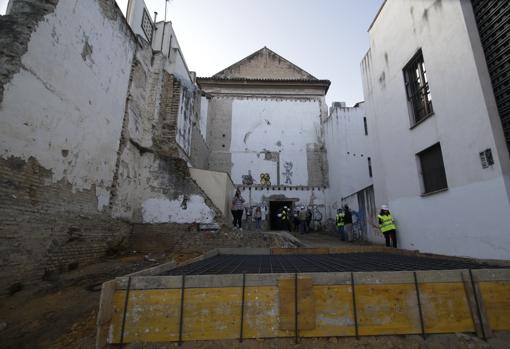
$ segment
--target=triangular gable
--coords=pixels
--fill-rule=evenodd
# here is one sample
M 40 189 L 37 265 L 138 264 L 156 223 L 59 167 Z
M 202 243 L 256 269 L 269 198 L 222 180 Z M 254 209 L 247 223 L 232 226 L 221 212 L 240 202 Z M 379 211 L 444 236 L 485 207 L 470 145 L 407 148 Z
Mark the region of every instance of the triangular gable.
M 318 80 L 315 77 L 282 57 L 266 47 L 264 47 L 238 62 L 219 72 L 212 77 L 215 78 L 232 78 L 261 79 L 306 80 Z

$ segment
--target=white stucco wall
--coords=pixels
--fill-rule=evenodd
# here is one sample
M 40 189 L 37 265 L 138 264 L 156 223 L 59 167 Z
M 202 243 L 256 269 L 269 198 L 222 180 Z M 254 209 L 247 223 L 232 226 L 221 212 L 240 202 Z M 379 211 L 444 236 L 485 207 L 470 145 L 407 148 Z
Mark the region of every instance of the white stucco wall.
M 508 165 L 508 155 L 501 152 L 497 145 L 500 132 L 491 125 L 491 106 L 482 89 L 481 81 L 488 78 L 477 70 L 473 47 L 477 44 L 470 41 L 468 30 L 476 30 L 471 23 L 466 23 L 460 1 L 422 1 L 388 0 L 369 32 L 371 47 L 361 64 L 370 136 L 372 144 L 375 195 L 377 206 L 388 203 L 398 222 L 398 238 L 402 247 L 431 252 L 485 258 L 510 258 L 510 236 L 507 231 L 510 224 L 510 206 L 503 171 Z M 420 47 L 422 50 L 433 103 L 434 115 L 413 129 L 410 129 L 409 112 L 406 98 L 402 69 Z M 421 179 L 415 154 L 440 141 L 448 184 L 448 191 L 424 197 L 421 196 Z M 478 153 L 491 147 L 496 164 L 488 169 L 482 169 Z
M 329 187 L 327 191 L 328 206 L 333 217 L 336 210 L 341 204 L 341 200 L 364 189 L 372 184 L 372 180 L 369 175 L 368 164 L 368 158 L 371 157 L 369 150 L 369 142 L 368 137 L 365 133 L 363 118 L 365 117 L 363 102 L 356 107 L 332 107 L 329 116 L 323 123 L 324 137 L 327 154 L 329 177 Z
M 264 151 L 280 152 L 280 184 L 295 185 L 308 185 L 307 154 L 307 144 L 319 143 L 320 129 L 320 118 L 321 112 L 319 100 L 310 100 L 302 101 L 298 100 L 264 99 L 234 99 L 232 106 L 232 133 L 230 149 L 232 156 L 232 178 L 235 183 L 242 183 L 242 175 L 247 175 L 250 170 L 256 184 L 260 182 L 260 173 L 269 173 L 273 184 L 277 184 L 277 161 L 265 160 Z M 292 163 L 291 171 L 286 171 L 285 163 Z M 289 180 L 286 184 L 286 173 L 289 173 Z
M 184 196 L 174 200 L 170 200 L 166 198 L 155 198 L 149 199 L 143 202 L 142 207 L 143 223 L 165 223 L 169 222 L 176 223 L 213 223 L 215 214 L 213 210 L 207 206 L 202 196 L 196 195 L 191 195 L 187 201 L 185 208 L 182 204 Z
M 118 18 L 112 20 L 106 17 L 96 1 L 84 2 L 60 1 L 53 13 L 46 16 L 32 35 L 26 52 L 22 59 L 22 67 L 6 86 L 4 97 L 0 111 L 0 148 L 2 157 L 16 156 L 26 159 L 32 156 L 44 167 L 52 171 L 52 182 L 64 180 L 72 185 L 73 190 L 89 189 L 95 186 L 99 210 L 108 204 L 115 165 L 135 43 L 127 27 L 119 24 Z M 80 21 L 74 20 L 79 12 Z

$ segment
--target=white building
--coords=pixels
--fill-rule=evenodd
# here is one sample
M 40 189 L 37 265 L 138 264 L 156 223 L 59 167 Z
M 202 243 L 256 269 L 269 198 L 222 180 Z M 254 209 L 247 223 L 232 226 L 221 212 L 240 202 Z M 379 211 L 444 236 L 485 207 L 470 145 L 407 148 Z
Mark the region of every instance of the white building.
M 329 187 L 327 191 L 327 217 L 334 219 L 338 208 L 347 205 L 353 210 L 355 220 L 359 223 L 357 227 L 364 239 L 371 238 L 375 240 L 379 233 L 373 230 L 367 219 L 372 219 L 375 211 L 372 181 L 371 155 L 369 149 L 369 130 L 363 102 L 358 103 L 352 107 L 346 107 L 344 102 L 333 102 L 328 116 L 322 124 L 327 154 L 329 181 Z
M 330 84 L 329 80 L 320 80 L 285 59 L 269 49 L 265 47 L 211 77 L 197 79 L 201 88 L 209 97 L 207 119 L 207 143 L 210 149 L 209 162 L 209 169 L 229 173 L 236 185 L 242 186 L 244 197 L 249 200 L 248 206 L 263 205 L 266 212 L 271 214 L 271 227 L 275 228 L 278 224 L 275 214 L 281 206 L 296 203 L 300 205 L 319 205 L 324 212 L 324 190 L 327 185 L 327 167 L 321 122 L 327 115 L 325 96 Z
M 504 63 L 493 57 L 486 60 L 483 51 L 494 54 L 497 44 L 487 39 L 497 37 L 497 30 L 508 28 L 508 21 L 493 21 L 490 27 L 485 27 L 481 42 L 477 26 L 487 24 L 479 7 L 488 6 L 475 1 L 477 11 L 473 11 L 472 3 L 464 0 L 426 0 L 420 1 L 386 0 L 369 29 L 370 47 L 361 64 L 372 153 L 375 197 L 377 205 L 388 204 L 398 223 L 398 239 L 401 247 L 436 253 L 483 258 L 510 259 L 509 151 L 505 143 L 502 121 L 508 117 L 508 107 L 504 108 L 504 98 L 509 95 L 507 76 L 505 92 L 498 88 L 496 97 L 490 79 Z M 504 85 L 504 81 L 496 80 L 494 86 Z

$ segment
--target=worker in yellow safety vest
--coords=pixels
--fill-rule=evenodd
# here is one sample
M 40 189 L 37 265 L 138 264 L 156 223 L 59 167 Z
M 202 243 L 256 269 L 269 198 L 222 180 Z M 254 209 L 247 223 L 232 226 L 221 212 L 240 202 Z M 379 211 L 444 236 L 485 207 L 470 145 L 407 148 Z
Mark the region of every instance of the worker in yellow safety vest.
M 289 232 L 291 232 L 291 226 L 289 216 L 289 208 L 286 206 L 284 206 L 280 213 L 277 216 L 281 219 L 282 223 L 286 226 Z
M 388 206 L 382 205 L 379 215 L 377 216 L 379 223 L 379 228 L 382 234 L 384 235 L 387 247 L 390 247 L 390 239 L 392 244 L 392 247 L 397 248 L 396 229 L 396 225 L 394 220 L 389 210 Z
M 336 220 L 336 229 L 340 236 L 341 241 L 345 241 L 344 224 L 345 226 L 345 213 L 344 213 L 342 208 L 338 208 L 340 209 L 337 209 Z

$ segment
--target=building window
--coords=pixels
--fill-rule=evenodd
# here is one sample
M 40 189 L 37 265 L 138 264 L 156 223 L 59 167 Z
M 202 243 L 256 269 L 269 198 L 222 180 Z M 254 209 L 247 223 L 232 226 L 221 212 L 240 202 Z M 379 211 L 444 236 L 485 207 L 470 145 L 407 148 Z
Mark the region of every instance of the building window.
M 364 129 L 365 135 L 368 135 L 367 118 L 365 117 L 363 117 Z
M 145 9 L 143 11 L 141 27 L 146 36 L 147 40 L 152 44 L 153 26 L 152 21 L 149 15 Z
M 403 69 L 406 90 L 407 98 L 412 114 L 412 124 L 415 125 L 433 113 L 431 96 L 422 53 L 420 50 Z
M 367 158 L 368 162 L 368 166 L 369 176 L 371 179 L 373 175 L 372 173 L 372 169 L 371 158 L 369 157 Z
M 425 194 L 441 190 L 448 188 L 445 170 L 443 160 L 440 143 L 438 143 L 424 150 L 417 154 L 421 168 L 422 179 L 423 183 L 423 193 Z
M 168 49 L 168 53 L 167 57 L 170 59 L 171 59 L 172 47 L 173 35 L 170 36 L 170 37 Z

